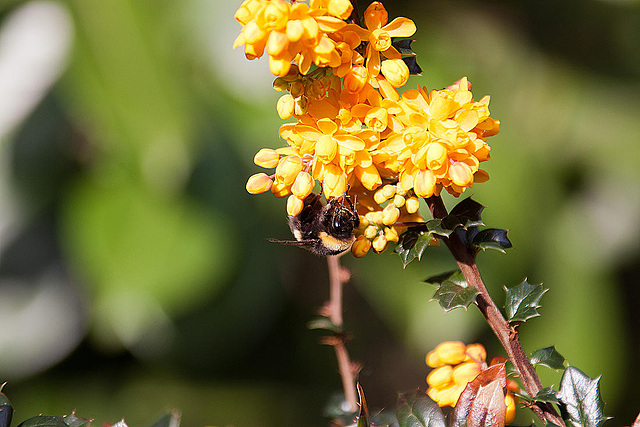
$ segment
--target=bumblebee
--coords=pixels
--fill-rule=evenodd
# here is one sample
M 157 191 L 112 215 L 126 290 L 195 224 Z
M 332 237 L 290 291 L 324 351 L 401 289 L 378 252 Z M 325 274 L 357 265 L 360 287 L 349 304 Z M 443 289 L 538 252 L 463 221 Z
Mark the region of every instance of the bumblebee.
M 358 213 L 355 208 L 355 204 L 345 193 L 343 196 L 330 199 L 327 204 L 323 203 L 319 194 L 312 193 L 303 200 L 304 206 L 300 214 L 295 217 L 289 216 L 289 226 L 296 240 L 288 241 L 270 239 L 274 242 L 302 247 L 318 255 L 336 255 L 348 250 L 356 239 L 354 231 L 360 224 Z

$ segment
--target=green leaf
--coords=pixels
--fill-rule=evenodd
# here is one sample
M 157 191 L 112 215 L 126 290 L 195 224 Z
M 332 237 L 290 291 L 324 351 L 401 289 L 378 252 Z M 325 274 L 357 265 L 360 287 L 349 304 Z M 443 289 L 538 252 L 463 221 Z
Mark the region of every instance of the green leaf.
M 408 38 L 392 38 L 392 46 L 395 47 L 402 56 L 416 56 L 416 53 L 412 50 L 411 45 L 415 40 Z
M 479 231 L 471 241 L 472 245 L 481 250 L 492 249 L 505 253 L 505 249 L 511 248 L 512 244 L 507 236 L 507 230 L 501 229 L 494 229 L 490 228 Z
M 416 227 L 411 227 L 404 232 L 400 237 L 399 241 L 394 251 L 399 255 L 402 260 L 404 267 L 417 258 L 419 261 L 424 251 L 432 239 L 430 233 L 422 226 L 418 226 Z
M 538 391 L 538 392 L 532 400 L 536 402 L 553 403 L 558 403 L 557 392 L 551 387 L 546 387 Z
M 152 425 L 151 427 L 179 427 L 181 418 L 181 414 L 177 411 L 173 411 L 173 412 L 166 414 Z
M 469 286 L 461 272 L 455 272 L 451 277 L 443 281 L 434 294 L 433 298 L 431 300 L 437 301 L 443 309 L 447 312 L 456 308 L 467 308 L 471 303 L 475 302 L 475 299 L 479 292 L 476 288 Z
M 433 234 L 444 237 L 449 237 L 458 226 L 460 226 L 460 222 L 455 219 L 446 223 L 447 218 L 441 220 L 437 219 L 433 219 L 426 222 L 427 229 L 428 229 L 430 234 Z
M 424 393 L 418 391 L 410 394 L 403 393 L 398 396 L 396 414 L 399 427 L 446 427 L 445 418 L 438 404 L 435 402 Z
M 559 405 L 563 419 L 568 426 L 583 427 L 598 427 L 608 419 L 603 412 L 604 403 L 600 395 L 599 384 L 600 377 L 593 379 L 589 377 L 577 368 L 571 366 L 566 369 L 563 375 L 557 397 L 559 401 Z
M 457 217 L 465 230 L 468 227 L 484 225 L 481 218 L 481 214 L 484 209 L 484 206 L 469 197 L 458 203 L 451 211 L 449 215 Z
M 524 322 L 529 319 L 540 315 L 537 310 L 540 306 L 538 304 L 542 296 L 548 289 L 543 288 L 542 284 L 533 285 L 528 283 L 526 278 L 522 283 L 506 290 L 506 302 L 505 306 L 508 322 Z
M 63 417 L 61 416 L 48 416 L 40 415 L 27 419 L 17 426 L 20 427 L 68 427 Z
M 322 316 L 318 316 L 307 323 L 307 328 L 311 330 L 317 329 L 326 330 L 336 333 L 341 333 L 343 328 L 333 323 L 328 317 Z
M 440 285 L 440 284 L 453 276 L 454 274 L 459 272 L 459 270 L 453 270 L 447 272 L 432 276 L 431 276 L 424 280 L 425 283 L 434 284 Z
M 549 347 L 538 350 L 533 353 L 530 359 L 532 365 L 535 366 L 542 365 L 557 370 L 561 369 L 565 369 L 565 365 L 566 359 L 559 353 L 558 353 L 554 346 Z
M 72 414 L 63 417 L 64 419 L 65 424 L 70 427 L 88 427 L 90 426 L 92 421 L 88 419 L 86 419 L 80 418 L 75 415 L 75 412 L 70 413 Z
M 12 419 L 13 411 L 13 407 L 10 402 L 8 398 L 2 393 L 0 393 L 0 427 L 9 427 L 11 423 Z

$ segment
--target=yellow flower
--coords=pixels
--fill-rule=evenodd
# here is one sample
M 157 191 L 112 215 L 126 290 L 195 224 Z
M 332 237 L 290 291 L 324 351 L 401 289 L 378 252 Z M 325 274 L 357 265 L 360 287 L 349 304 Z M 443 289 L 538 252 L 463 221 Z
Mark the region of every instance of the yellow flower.
M 366 29 L 353 24 L 346 25 L 345 30 L 355 31 L 360 37 L 361 41 L 368 42 L 366 53 L 366 66 L 370 77 L 376 77 L 380 71 L 380 53 L 389 59 L 400 59 L 401 55 L 391 44 L 391 37 L 409 37 L 415 33 L 416 27 L 412 20 L 406 18 L 400 17 L 387 24 L 388 18 L 387 12 L 383 5 L 379 2 L 375 1 L 365 10 L 364 17 Z

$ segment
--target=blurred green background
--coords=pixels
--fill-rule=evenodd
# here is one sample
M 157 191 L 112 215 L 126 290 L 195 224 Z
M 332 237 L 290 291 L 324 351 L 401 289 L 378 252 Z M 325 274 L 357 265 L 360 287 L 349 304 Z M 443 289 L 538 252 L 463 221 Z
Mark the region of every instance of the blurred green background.
M 245 426 L 326 425 L 322 407 L 341 388 L 332 349 L 318 344 L 319 334 L 304 327 L 328 297 L 326 262 L 297 248 L 272 245 L 265 238 L 289 239 L 284 202 L 267 195 L 249 196 L 244 189 L 246 178 L 259 169 L 251 163 L 259 147 L 279 147 L 276 100 L 265 60 L 249 62 L 231 46 L 241 27 L 232 17 L 240 1 L 202 0 L 1 0 L 0 5 L 0 377 L 20 421 L 40 413 L 60 415 L 76 410 L 79 416 L 111 423 L 125 418 L 131 426 L 148 425 L 169 409 L 182 410 L 184 426 L 223 425 Z M 424 76 L 411 78 L 408 87 L 442 88 L 467 75 L 477 99 L 490 93 L 492 116 L 502 121 L 502 132 L 492 140 L 491 180 L 466 192 L 487 206 L 483 219 L 490 226 L 510 229 L 513 251 L 480 255 L 480 269 L 499 305 L 503 300 L 503 287 L 517 284 L 525 277 L 551 289 L 542 300 L 541 316 L 521 328 L 526 351 L 553 345 L 573 364 L 593 377 L 600 375 L 607 415 L 617 417 L 611 424 L 630 425 L 640 408 L 638 360 L 640 356 L 640 245 L 640 1 L 634 0 L 422 1 L 385 1 L 390 17 L 407 16 L 417 23 L 415 48 Z M 425 386 L 424 354 L 442 340 L 482 341 L 493 355 L 503 354 L 476 309 L 445 314 L 430 299 L 433 289 L 419 281 L 455 266 L 445 249 L 430 248 L 423 260 L 403 270 L 399 258 L 391 252 L 359 260 L 343 257 L 354 277 L 345 290 L 347 329 L 353 333 L 350 356 L 364 365 L 360 378 L 371 408 L 392 408 L 397 392 Z M 559 374 L 541 369 L 545 385 L 558 384 Z

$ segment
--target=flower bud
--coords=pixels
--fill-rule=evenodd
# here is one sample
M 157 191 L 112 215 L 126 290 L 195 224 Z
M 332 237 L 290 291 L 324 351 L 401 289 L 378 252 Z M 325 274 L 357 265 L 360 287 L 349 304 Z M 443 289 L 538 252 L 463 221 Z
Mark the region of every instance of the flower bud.
M 299 172 L 292 186 L 291 191 L 298 199 L 303 200 L 312 192 L 314 184 L 314 180 L 312 176 L 307 172 L 301 171 L 303 172 Z
M 466 352 L 467 356 L 465 360 L 472 360 L 479 363 L 486 361 L 487 354 L 485 349 L 483 345 L 478 343 L 474 343 L 476 344 L 471 344 L 467 345 Z
M 371 226 L 366 227 L 364 232 L 363 234 L 365 238 L 370 239 L 374 239 L 375 237 L 378 233 L 378 227 L 373 225 L 369 225 Z
M 444 364 L 438 357 L 436 350 L 431 350 L 433 351 L 428 352 L 425 358 L 425 361 L 428 366 L 434 368 L 441 366 Z
M 371 241 L 364 236 L 360 235 L 353 244 L 351 248 L 352 254 L 357 258 L 361 258 L 365 256 L 368 252 L 372 246 Z
M 383 219 L 382 221 L 384 225 L 391 225 L 395 224 L 398 220 L 400 216 L 400 210 L 396 207 L 392 205 L 389 205 L 384 208 L 383 213 Z
M 461 362 L 465 359 L 466 355 L 465 356 L 466 347 L 464 343 L 457 341 L 447 341 L 449 342 L 444 342 L 438 345 L 435 350 L 437 354 L 440 361 L 447 364 L 455 365 Z
M 259 166 L 265 168 L 275 168 L 278 164 L 280 157 L 278 153 L 272 149 L 264 148 L 259 150 L 254 157 L 254 163 Z
M 396 194 L 396 195 L 393 199 L 392 204 L 397 207 L 400 208 L 405 205 L 406 200 L 405 199 L 403 196 Z
M 291 192 L 290 190 L 290 186 L 287 185 L 281 181 L 277 180 L 273 182 L 271 189 L 272 194 L 276 197 L 280 198 L 288 196 Z
M 327 7 L 329 14 L 338 18 L 342 20 L 347 20 L 353 10 L 353 6 L 349 0 L 329 0 Z
M 449 406 L 454 407 L 461 394 L 464 389 L 465 385 L 453 385 L 443 389 L 439 389 L 438 394 L 438 403 L 440 407 Z
M 418 197 L 426 198 L 431 196 L 434 194 L 436 186 L 436 178 L 431 170 L 419 170 L 415 176 L 413 189 Z
M 248 180 L 246 184 L 246 190 L 251 194 L 260 194 L 270 190 L 273 184 L 271 178 L 264 173 L 258 173 L 251 176 Z
M 481 371 L 481 365 L 473 361 L 460 364 L 453 369 L 453 380 L 455 384 L 461 385 L 465 385 L 469 382 L 473 380 Z
M 300 199 L 293 194 L 288 197 L 287 202 L 287 207 L 286 207 L 288 215 L 295 217 L 296 216 L 301 212 L 304 206 L 303 200 Z
M 410 73 L 408 68 L 405 62 L 401 59 L 390 59 L 381 62 L 381 72 L 389 83 L 393 86 L 397 88 L 403 86 L 407 81 L 409 77 Z
M 372 245 L 373 248 L 376 253 L 380 253 L 384 251 L 388 245 L 388 241 L 386 239 L 383 235 L 379 235 L 373 240 Z
M 281 92 L 288 90 L 289 84 L 284 78 L 280 77 L 279 77 L 275 79 L 273 83 L 273 87 L 276 91 Z
M 279 163 L 276 168 L 276 177 L 278 181 L 282 181 L 286 186 L 291 186 L 295 180 L 299 172 L 302 172 L 303 166 L 300 158 L 296 156 L 288 156 L 280 159 Z
M 367 81 L 368 77 L 368 73 L 366 68 L 362 66 L 355 66 L 346 75 L 343 80 L 343 84 L 346 91 L 352 93 L 357 93 L 361 91 L 364 87 Z
M 285 94 L 278 99 L 276 107 L 277 112 L 279 116 L 282 120 L 287 120 L 293 116 L 295 108 L 295 101 L 293 97 L 289 94 Z
M 386 239 L 391 242 L 397 243 L 399 240 L 399 235 L 395 227 L 385 227 L 384 234 Z
M 443 388 L 452 381 L 454 369 L 449 365 L 445 365 L 438 368 L 432 370 L 427 377 L 427 382 L 429 386 L 439 388 Z
M 413 214 L 419 210 L 419 199 L 415 197 L 411 197 L 405 200 L 407 201 L 405 202 L 407 211 L 409 214 Z
M 509 424 L 514 420 L 516 411 L 516 402 L 514 396 L 510 393 L 508 392 L 505 396 L 505 404 L 507 408 L 506 410 L 505 421 L 505 425 Z

